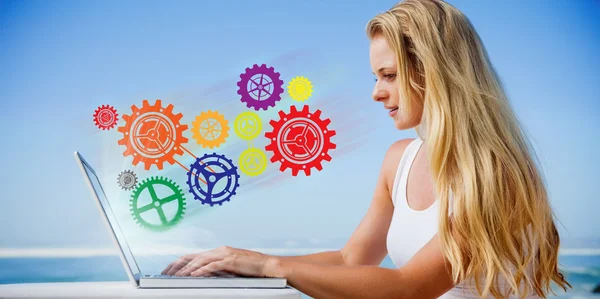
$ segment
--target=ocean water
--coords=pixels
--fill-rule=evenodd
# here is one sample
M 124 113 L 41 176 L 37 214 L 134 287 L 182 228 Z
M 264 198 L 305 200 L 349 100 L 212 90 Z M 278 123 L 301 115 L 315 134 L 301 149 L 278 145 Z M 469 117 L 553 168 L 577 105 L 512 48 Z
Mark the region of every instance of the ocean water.
M 86 257 L 74 258 L 70 257 L 60 258 L 0 258 L 0 284 L 51 282 L 88 282 L 111 281 L 127 281 L 127 276 L 117 256 L 99 256 L 97 257 Z M 595 295 L 591 293 L 595 286 L 600 284 L 600 256 L 591 256 L 561 256 L 559 263 L 573 289 L 565 293 L 558 292 L 554 298 L 600 298 L 600 295 Z M 173 257 L 149 256 L 137 258 L 142 272 L 147 273 L 158 273 L 171 261 Z M 394 264 L 387 258 L 382 262 L 381 267 L 393 268 Z

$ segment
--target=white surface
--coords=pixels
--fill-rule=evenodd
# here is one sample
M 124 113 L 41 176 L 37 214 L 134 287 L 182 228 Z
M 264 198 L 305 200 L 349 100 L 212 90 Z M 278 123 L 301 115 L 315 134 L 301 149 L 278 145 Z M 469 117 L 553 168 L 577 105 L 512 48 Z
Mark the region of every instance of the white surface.
M 220 299 L 231 298 L 255 299 L 264 298 L 274 298 L 297 299 L 301 298 L 301 293 L 292 288 L 280 289 L 137 289 L 129 282 L 79 282 L 77 283 L 44 283 L 22 284 L 12 284 L 0 285 L 0 297 L 3 298 L 171 298 L 175 299 L 182 298 L 216 298 Z

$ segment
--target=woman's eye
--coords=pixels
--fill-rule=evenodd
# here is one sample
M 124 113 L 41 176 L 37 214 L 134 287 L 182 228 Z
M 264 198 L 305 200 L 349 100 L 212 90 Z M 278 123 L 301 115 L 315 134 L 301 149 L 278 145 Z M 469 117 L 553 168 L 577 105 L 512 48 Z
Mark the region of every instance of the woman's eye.
M 396 74 L 386 74 L 382 76 L 384 77 L 383 78 L 390 80 L 393 80 L 396 76 Z M 375 77 L 374 80 L 376 82 L 379 80 Z

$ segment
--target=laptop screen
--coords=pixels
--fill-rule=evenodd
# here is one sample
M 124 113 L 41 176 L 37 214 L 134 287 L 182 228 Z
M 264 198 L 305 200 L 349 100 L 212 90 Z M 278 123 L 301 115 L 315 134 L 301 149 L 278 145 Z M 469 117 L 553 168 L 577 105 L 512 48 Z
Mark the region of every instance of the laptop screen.
M 121 250 L 124 256 L 132 275 L 134 276 L 140 273 L 140 271 L 135 261 L 132 253 L 127 243 L 109 203 L 99 180 L 95 172 L 87 162 L 79 154 L 79 157 L 82 163 L 86 173 L 101 204 L 104 213 L 110 224 L 112 231 L 117 239 Z

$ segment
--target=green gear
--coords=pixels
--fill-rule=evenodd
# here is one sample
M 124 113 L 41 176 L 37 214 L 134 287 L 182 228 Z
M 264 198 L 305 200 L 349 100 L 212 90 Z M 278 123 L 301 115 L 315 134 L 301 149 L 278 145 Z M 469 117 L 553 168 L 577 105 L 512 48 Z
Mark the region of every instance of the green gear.
M 130 202 L 130 210 L 136 222 L 143 227 L 157 231 L 164 231 L 176 225 L 183 217 L 185 210 L 185 200 L 183 192 L 177 184 L 171 180 L 162 177 L 152 177 L 145 180 L 136 186 L 136 189 L 132 192 L 132 196 Z M 174 200 L 178 200 L 178 207 L 175 215 L 172 219 L 168 220 L 164 213 L 162 206 L 167 203 L 168 203 Z M 142 214 L 151 210 L 155 210 L 158 214 L 161 224 L 152 224 L 142 217 Z M 138 206 L 138 199 L 141 193 L 147 189 L 153 202 L 141 207 Z M 154 185 L 160 185 L 165 186 L 173 192 L 172 194 L 164 198 L 158 198 Z

